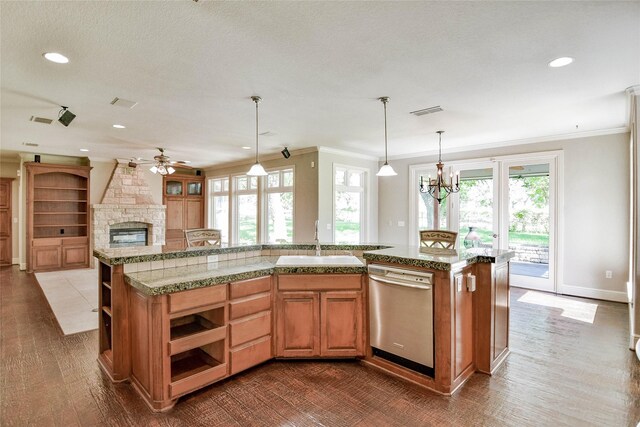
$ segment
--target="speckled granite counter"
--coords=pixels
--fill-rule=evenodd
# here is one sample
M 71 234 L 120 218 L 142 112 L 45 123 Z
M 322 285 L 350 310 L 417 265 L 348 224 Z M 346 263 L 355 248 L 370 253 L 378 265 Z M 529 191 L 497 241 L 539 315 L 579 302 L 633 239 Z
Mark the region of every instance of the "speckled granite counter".
M 218 262 L 214 262 L 169 268 L 130 273 L 125 276 L 125 282 L 147 295 L 159 295 L 249 279 L 269 275 L 276 272 L 282 274 L 362 274 L 366 272 L 366 267 L 338 267 L 334 266 L 296 267 L 276 267 L 277 256 L 263 256 Z
M 147 295 L 157 295 L 253 278 L 277 273 L 284 274 L 355 274 L 366 273 L 366 267 L 339 267 L 317 266 L 275 267 L 278 255 L 285 254 L 303 254 L 312 253 L 316 247 L 311 244 L 296 244 L 266 245 L 191 248 L 180 251 L 165 251 L 160 247 L 142 247 L 94 250 L 94 255 L 102 262 L 109 265 L 125 265 L 125 281 Z M 370 262 L 385 262 L 445 271 L 453 270 L 475 263 L 493 263 L 506 261 L 514 255 L 513 251 L 481 249 L 476 248 L 462 251 L 456 256 L 431 255 L 420 252 L 419 247 L 368 244 L 362 245 L 346 245 L 322 244 L 323 253 L 334 251 L 350 251 Z M 136 270 L 135 265 L 148 264 L 145 271 Z
M 448 271 L 457 269 L 473 263 L 494 263 L 505 262 L 515 255 L 514 251 L 476 248 L 461 251 L 455 256 L 432 255 L 420 252 L 419 247 L 405 246 L 396 246 L 372 251 L 366 251 L 363 255 L 364 259 L 370 262 L 384 262 Z

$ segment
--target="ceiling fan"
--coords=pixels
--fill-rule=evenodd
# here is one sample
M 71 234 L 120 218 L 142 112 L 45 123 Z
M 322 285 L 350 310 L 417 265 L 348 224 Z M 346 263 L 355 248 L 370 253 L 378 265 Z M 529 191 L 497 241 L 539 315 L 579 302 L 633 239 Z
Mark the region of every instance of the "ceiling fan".
M 142 159 L 132 159 L 128 162 L 128 166 L 134 168 L 142 164 L 152 164 L 150 171 L 155 174 L 158 173 L 162 175 L 173 174 L 175 170 L 174 166 L 184 168 L 192 169 L 192 167 L 188 165 L 189 161 L 182 160 L 176 161 L 172 161 L 169 156 L 165 155 L 164 148 L 157 147 L 160 153 L 154 157 L 153 161 L 144 160 Z

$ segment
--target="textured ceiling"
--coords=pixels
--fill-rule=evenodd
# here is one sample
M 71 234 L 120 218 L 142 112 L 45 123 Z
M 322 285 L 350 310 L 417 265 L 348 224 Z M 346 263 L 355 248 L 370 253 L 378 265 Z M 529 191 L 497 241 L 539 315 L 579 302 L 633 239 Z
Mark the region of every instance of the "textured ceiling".
M 161 2 L 1 1 L 1 147 L 4 153 L 21 151 L 80 156 L 79 148 L 87 148 L 91 158 L 154 157 L 154 147 L 165 147 L 172 159 L 186 159 L 201 167 L 253 156 L 240 146 L 254 146 L 254 105 L 248 97 L 260 94 L 260 131 L 273 134 L 261 138 L 262 152 L 276 152 L 286 145 L 293 149 L 320 145 L 378 156 L 383 156 L 383 108 L 377 97 L 388 96 L 389 150 L 390 157 L 436 150 L 436 130 L 444 128 L 443 151 L 510 141 L 619 130 L 627 124 L 625 88 L 640 83 L 640 2 L 197 2 L 183 0 Z M 55 121 L 50 126 L 28 121 L 32 115 L 57 119 L 59 105 L 66 105 L 78 116 L 67 129 Z M 58 51 L 71 59 L 63 66 L 43 60 L 43 52 Z M 558 56 L 574 56 L 575 63 L 560 69 L 548 68 L 547 63 Z M 415 118 L 408 112 L 436 105 L 443 106 L 444 112 Z M 112 106 L 110 102 L 115 96 L 139 102 L 133 110 Z M 124 123 L 126 130 L 112 129 L 113 123 Z M 25 147 L 23 143 L 39 143 L 37 148 Z

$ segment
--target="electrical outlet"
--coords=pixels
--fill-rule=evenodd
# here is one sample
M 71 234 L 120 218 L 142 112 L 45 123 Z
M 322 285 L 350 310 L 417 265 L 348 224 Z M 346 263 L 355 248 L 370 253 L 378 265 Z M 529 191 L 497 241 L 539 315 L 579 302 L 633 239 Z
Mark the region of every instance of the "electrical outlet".
M 403 227 L 405 226 L 405 222 L 403 221 L 398 221 L 398 227 Z
M 605 278 L 610 279 L 612 278 L 612 271 L 610 270 L 606 270 L 605 273 Z
M 326 228 L 327 230 L 331 230 L 332 229 L 332 225 L 330 223 L 328 224 L 327 224 Z

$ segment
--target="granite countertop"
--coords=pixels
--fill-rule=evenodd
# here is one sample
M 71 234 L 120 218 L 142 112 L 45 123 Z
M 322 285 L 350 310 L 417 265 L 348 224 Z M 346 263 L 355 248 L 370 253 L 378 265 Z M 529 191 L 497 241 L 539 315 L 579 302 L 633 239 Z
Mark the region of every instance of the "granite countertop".
M 159 295 L 249 279 L 270 275 L 274 273 L 285 274 L 361 274 L 366 273 L 366 266 L 354 266 L 342 267 L 330 266 L 298 267 L 275 267 L 278 256 L 261 256 L 227 261 L 215 262 L 131 273 L 125 275 L 125 282 L 144 293 L 148 295 Z
M 421 252 L 419 247 L 413 246 L 407 246 L 395 245 L 397 246 L 371 251 L 365 251 L 363 257 L 370 262 L 386 262 L 447 271 L 463 267 L 469 264 L 478 263 L 494 263 L 507 261 L 515 255 L 514 251 L 504 250 L 497 250 L 482 248 L 474 248 L 457 251 L 456 255 L 435 255 Z

